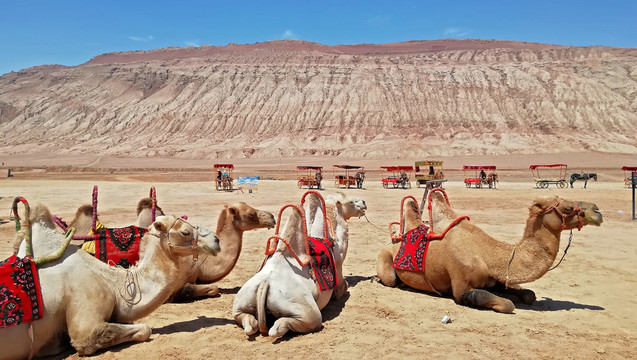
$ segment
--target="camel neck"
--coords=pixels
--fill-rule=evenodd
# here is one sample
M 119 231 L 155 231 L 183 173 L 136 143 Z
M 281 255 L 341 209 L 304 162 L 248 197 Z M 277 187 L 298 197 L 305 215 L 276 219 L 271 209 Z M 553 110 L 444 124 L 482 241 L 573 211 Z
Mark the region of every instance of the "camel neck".
M 129 322 L 146 316 L 166 301 L 174 290 L 172 285 L 178 283 L 179 271 L 177 258 L 171 255 L 170 250 L 157 237 L 146 235 L 152 237 L 145 243 L 144 254 L 138 266 L 134 266 L 127 270 L 116 267 L 109 267 L 110 277 L 117 301 L 117 305 L 114 315 L 116 321 L 123 322 Z
M 219 243 L 221 250 L 215 258 L 214 264 L 207 264 L 209 273 L 214 274 L 212 279 L 207 279 L 211 282 L 215 282 L 225 277 L 235 266 L 242 248 L 242 241 L 243 231 L 236 228 L 233 223 L 231 218 L 226 216 L 224 222 L 218 224 L 216 234 L 219 239 Z
M 542 216 L 537 217 L 533 216 L 528 219 L 522 240 L 515 245 L 502 244 L 496 248 L 495 252 L 484 257 L 493 272 L 492 276 L 500 282 L 507 283 L 511 285 L 531 282 L 546 274 L 556 258 L 559 248 L 560 236 L 561 232 L 555 232 L 548 229 L 542 224 Z

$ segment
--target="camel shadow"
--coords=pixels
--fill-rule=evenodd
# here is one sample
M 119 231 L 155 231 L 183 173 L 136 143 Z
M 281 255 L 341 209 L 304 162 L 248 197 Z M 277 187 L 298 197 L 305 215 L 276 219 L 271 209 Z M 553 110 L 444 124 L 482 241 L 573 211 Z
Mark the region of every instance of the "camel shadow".
M 598 311 L 605 310 L 603 307 L 595 305 L 581 304 L 569 301 L 561 300 L 554 300 L 550 298 L 544 297 L 542 300 L 536 300 L 533 304 L 529 305 L 520 304 L 516 304 L 516 306 L 522 309 L 532 310 L 539 311 L 556 311 L 577 309 Z
M 209 317 L 204 316 L 200 316 L 195 319 L 174 323 L 164 326 L 160 328 L 156 328 L 152 329 L 152 334 L 161 334 L 163 335 L 176 333 L 181 332 L 194 332 L 203 328 L 215 326 L 219 326 L 231 324 L 235 324 L 235 321 L 230 319 Z
M 232 294 L 236 295 L 241 288 L 240 286 L 235 286 L 237 287 L 229 288 L 219 288 L 219 294 Z
M 348 287 L 354 287 L 359 283 L 362 281 L 366 281 L 373 282 L 373 280 L 374 276 L 355 276 L 349 275 L 351 276 L 346 276 L 344 277 L 348 284 Z

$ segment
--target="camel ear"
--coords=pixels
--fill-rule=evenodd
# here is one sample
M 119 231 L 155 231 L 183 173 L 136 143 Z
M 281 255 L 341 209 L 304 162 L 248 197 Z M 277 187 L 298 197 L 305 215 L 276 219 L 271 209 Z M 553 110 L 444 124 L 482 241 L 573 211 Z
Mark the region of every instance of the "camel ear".
M 168 228 L 167 229 L 167 224 L 166 224 L 162 221 L 155 221 L 153 224 L 153 226 L 157 231 L 162 232 L 166 232 Z
M 340 201 L 336 201 L 335 206 L 339 213 L 342 215 L 344 214 L 343 206 L 341 202 Z
M 228 210 L 229 214 L 233 217 L 237 217 L 239 215 L 239 211 L 234 207 L 230 207 L 226 206 L 226 207 Z

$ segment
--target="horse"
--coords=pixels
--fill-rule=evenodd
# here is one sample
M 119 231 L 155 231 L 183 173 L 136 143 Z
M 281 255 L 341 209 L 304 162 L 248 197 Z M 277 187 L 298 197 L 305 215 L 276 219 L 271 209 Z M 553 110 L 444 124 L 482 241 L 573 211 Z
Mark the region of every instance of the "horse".
M 360 171 L 358 172 L 357 172 L 355 176 L 356 182 L 356 187 L 359 189 L 361 189 L 363 185 L 365 174 L 364 172 Z
M 498 174 L 493 172 L 488 174 L 486 180 L 487 183 L 489 188 L 496 188 L 496 184 L 498 181 Z
M 594 179 L 592 180 L 597 181 L 597 174 L 595 173 L 575 173 L 571 175 L 570 180 L 570 187 L 573 188 L 573 183 L 577 180 L 583 180 L 585 181 L 584 185 L 584 189 L 586 189 L 587 183 L 589 179 Z

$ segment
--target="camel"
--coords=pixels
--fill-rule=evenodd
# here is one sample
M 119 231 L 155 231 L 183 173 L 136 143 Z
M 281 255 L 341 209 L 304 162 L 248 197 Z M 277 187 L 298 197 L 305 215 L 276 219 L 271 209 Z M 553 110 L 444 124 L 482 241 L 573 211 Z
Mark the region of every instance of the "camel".
M 259 331 L 272 337 L 278 338 L 290 331 L 305 333 L 319 330 L 322 325 L 322 316 L 320 310 L 326 306 L 331 298 L 339 299 L 346 293 L 347 284 L 342 275 L 342 265 L 346 256 L 348 241 L 348 225 L 344 215 L 344 206 L 338 199 L 341 195 L 329 198 L 325 204 L 317 191 L 308 191 L 302 200 L 303 209 L 294 205 L 285 205 L 279 214 L 279 221 L 283 210 L 290 206 L 295 210 L 290 214 L 284 227 L 280 238 L 276 236 L 269 239 L 266 253 L 271 255 L 265 262 L 261 270 L 245 283 L 239 291 L 233 303 L 233 316 L 246 334 L 251 335 Z M 327 277 L 334 285 L 333 289 L 320 288 L 320 283 L 327 278 L 318 276 L 311 264 L 310 251 L 306 246 L 306 234 L 316 239 L 329 239 L 333 244 L 333 259 L 336 275 L 336 282 L 332 276 Z M 269 313 L 277 319 L 268 331 L 265 313 Z M 274 238 L 276 243 L 276 250 L 270 252 L 270 242 Z M 329 235 L 328 226 L 329 221 L 333 226 L 333 235 Z M 365 208 L 358 208 L 359 217 L 364 215 Z M 313 194 L 303 206 L 303 202 L 308 194 Z M 356 201 L 352 201 L 349 208 L 354 210 Z M 317 266 L 319 274 L 324 267 Z
M 206 254 L 213 255 L 219 252 L 219 241 L 210 230 L 194 227 L 183 219 L 170 216 L 159 216 L 141 243 L 145 254 L 138 265 L 126 270 L 103 263 L 70 243 L 59 259 L 37 267 L 42 292 L 43 312 L 41 319 L 25 324 L 0 329 L 0 344 L 3 359 L 22 359 L 34 354 L 38 356 L 48 356 L 63 351 L 67 337 L 80 355 L 90 355 L 101 349 L 130 341 L 146 341 L 152 332 L 146 324 L 131 324 L 135 320 L 145 317 L 161 305 L 176 290 L 175 286 L 193 270 L 193 256 Z M 56 250 L 66 237 L 56 229 L 48 209 L 39 204 L 32 212 L 31 223 L 34 258 L 40 258 Z M 23 257 L 26 253 L 25 230 L 21 229 L 16 236 L 16 240 L 21 242 L 18 256 Z M 179 261 L 187 257 L 190 261 Z
M 230 204 L 226 204 L 219 214 L 216 232 L 222 251 L 212 258 L 202 255 L 197 264 L 197 269 L 189 278 L 185 279 L 178 289 L 171 297 L 172 299 L 187 300 L 191 298 L 206 296 L 216 296 L 219 292 L 218 286 L 213 284 L 227 276 L 237 263 L 242 247 L 243 232 L 263 228 L 273 228 L 276 224 L 273 213 L 256 209 L 243 202 Z M 88 234 L 91 228 L 92 218 L 92 205 L 84 205 L 77 210 L 76 215 L 70 226 L 78 226 L 77 234 Z M 151 198 L 144 198 L 138 202 L 136 227 L 146 227 L 151 218 Z M 157 212 L 163 214 L 161 208 L 157 206 Z
M 522 240 L 514 245 L 496 240 L 468 221 L 460 219 L 446 200 L 446 194 L 439 190 L 433 190 L 428 200 L 434 212 L 430 214 L 430 222 L 441 240 L 430 240 L 423 272 L 394 269 L 393 264 L 401 246 L 399 242 L 383 248 L 377 258 L 377 277 L 383 285 L 394 287 L 400 281 L 412 288 L 441 295 L 451 295 L 458 304 L 478 308 L 490 308 L 501 313 L 512 313 L 515 308 L 513 302 L 532 303 L 536 300 L 533 291 L 521 288 L 519 284 L 531 282 L 546 274 L 556 258 L 562 231 L 589 225 L 599 226 L 604 220 L 596 204 L 556 198 L 543 198 L 535 200 L 529 209 L 529 214 Z M 408 200 L 405 205 L 404 232 L 417 228 L 423 224 L 416 200 Z M 503 297 L 493 294 L 498 291 Z M 447 234 L 441 231 L 449 228 Z
M 198 264 L 198 271 L 188 279 L 188 284 L 184 283 L 179 295 L 181 299 L 205 296 L 216 296 L 219 292 L 217 285 L 212 284 L 224 278 L 235 266 L 242 248 L 243 232 L 261 228 L 273 228 L 276 224 L 273 213 L 255 209 L 243 202 L 233 204 L 226 204 L 218 217 L 216 235 L 219 239 L 222 251 L 213 258 L 202 256 Z

